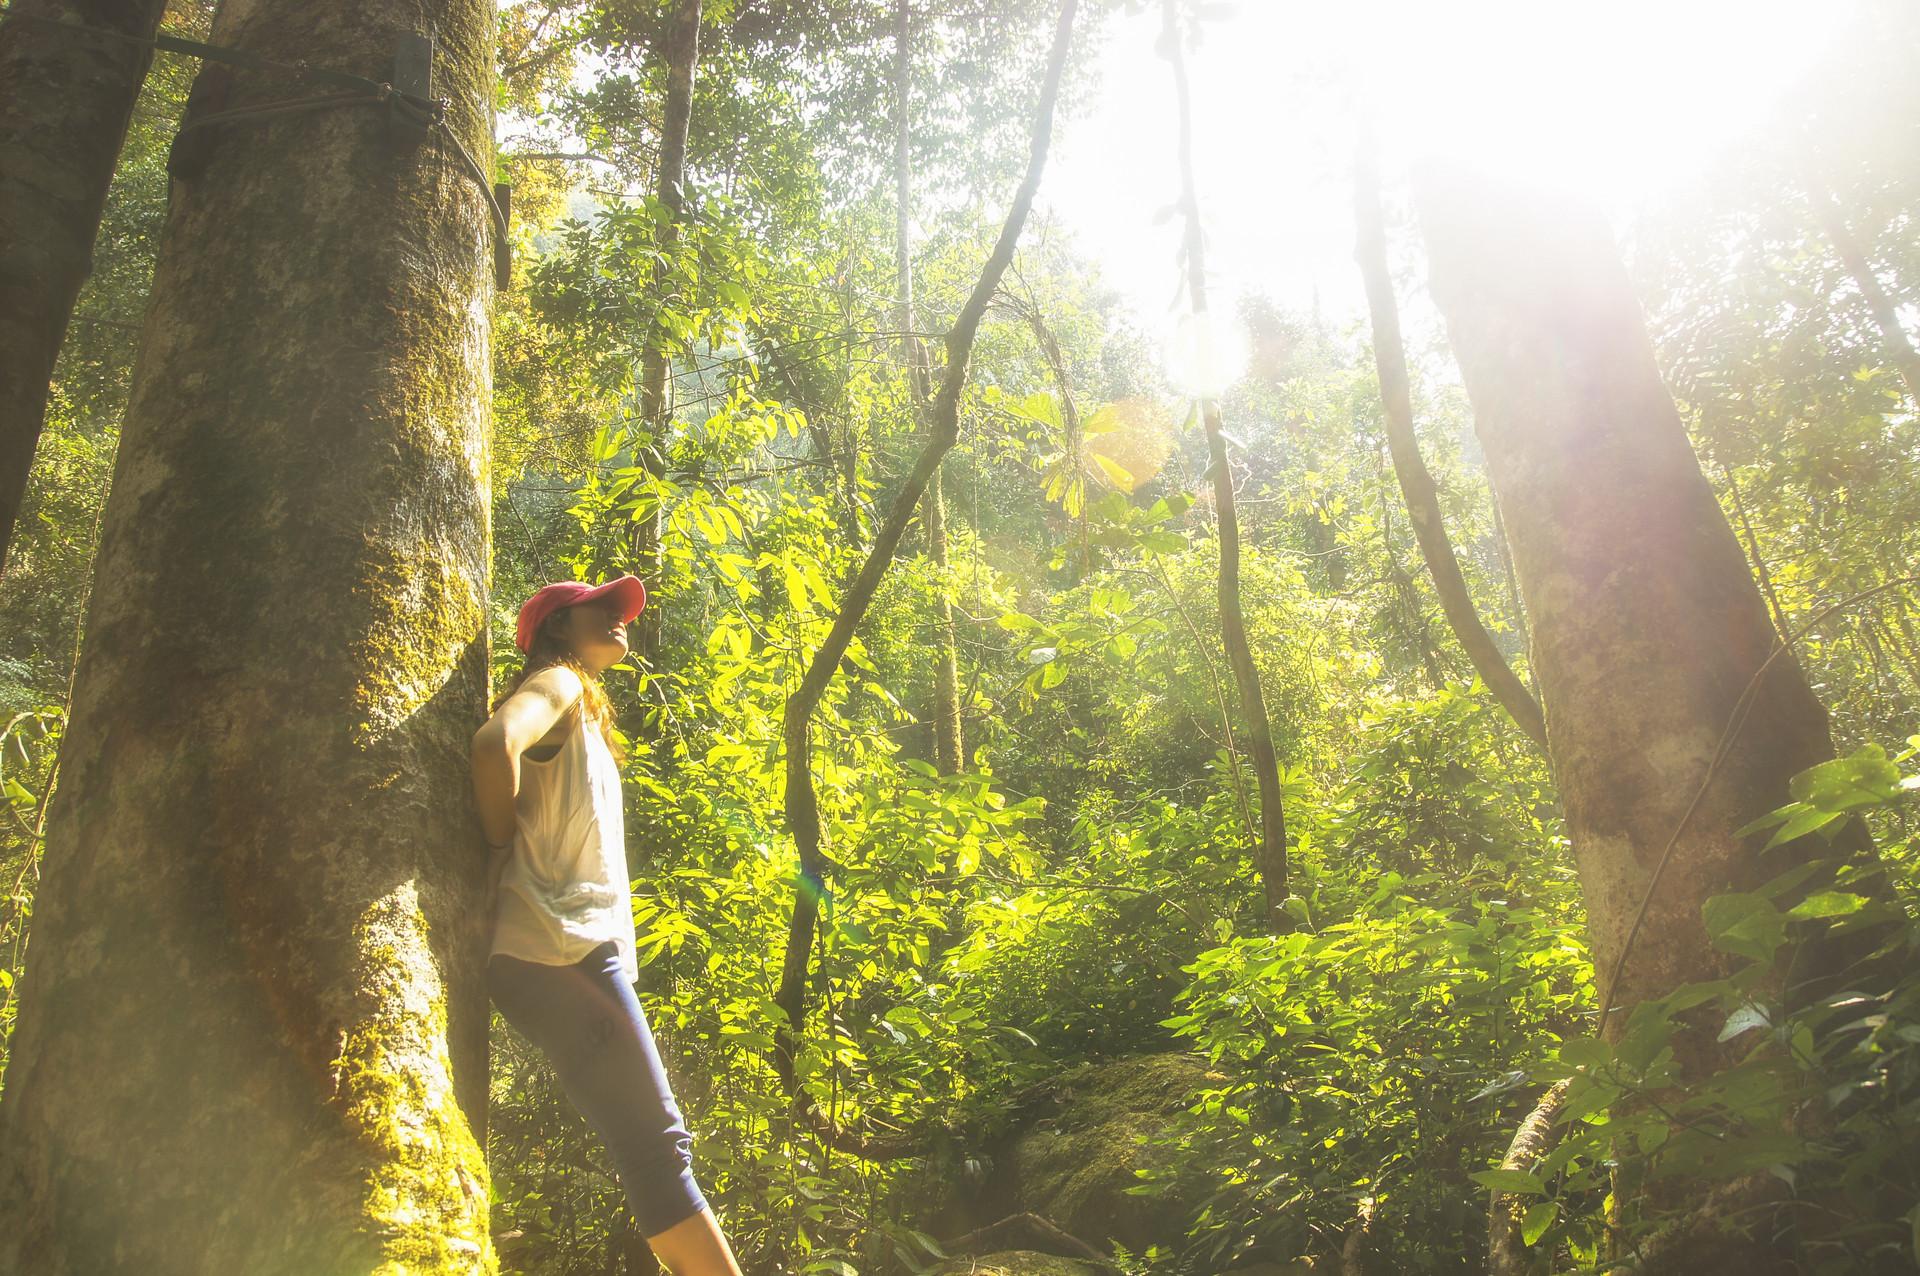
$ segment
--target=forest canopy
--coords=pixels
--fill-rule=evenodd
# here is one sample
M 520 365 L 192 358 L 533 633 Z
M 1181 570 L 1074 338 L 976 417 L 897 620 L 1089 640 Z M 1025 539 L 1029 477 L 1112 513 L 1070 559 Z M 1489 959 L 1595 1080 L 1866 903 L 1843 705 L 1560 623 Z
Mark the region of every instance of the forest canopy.
M 468 776 L 468 742 L 522 672 L 519 606 L 550 581 L 645 581 L 626 656 L 607 667 L 643 1006 L 690 1129 L 698 1178 L 745 1271 L 770 1274 L 1901 1273 L 1920 1269 L 1920 206 L 1920 8 L 1896 2 L 1555 6 L 1182 0 L 141 0 L 104 15 L 70 0 L 9 0 L 0 30 L 0 1272 L 653 1272 L 617 1168 L 535 1047 L 487 1002 L 487 857 Z

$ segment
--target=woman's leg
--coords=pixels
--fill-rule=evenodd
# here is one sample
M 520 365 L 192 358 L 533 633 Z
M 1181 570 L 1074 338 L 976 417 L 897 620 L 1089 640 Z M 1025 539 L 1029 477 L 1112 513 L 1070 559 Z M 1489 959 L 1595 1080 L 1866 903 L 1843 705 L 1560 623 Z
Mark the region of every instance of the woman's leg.
M 505 1018 L 546 1053 L 568 1098 L 605 1143 L 618 1170 L 636 1221 L 675 1276 L 737 1276 L 738 1269 L 692 1175 L 689 1135 L 673 1097 L 647 1022 L 631 986 L 625 982 L 612 946 L 607 944 L 573 966 L 545 966 L 497 956 L 489 963 L 488 985 Z
M 703 1208 L 700 1212 L 646 1239 L 656 1256 L 675 1276 L 741 1276 L 739 1267 L 711 1210 Z

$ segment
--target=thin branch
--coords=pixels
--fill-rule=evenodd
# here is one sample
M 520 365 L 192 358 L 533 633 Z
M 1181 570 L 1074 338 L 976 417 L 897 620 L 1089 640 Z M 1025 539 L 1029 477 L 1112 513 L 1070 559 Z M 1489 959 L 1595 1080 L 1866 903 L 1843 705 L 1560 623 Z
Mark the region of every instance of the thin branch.
M 946 340 L 947 364 L 930 416 L 929 439 L 893 503 L 859 572 L 849 588 L 833 625 L 786 706 L 783 734 L 786 752 L 785 814 L 800 854 L 800 870 L 777 1002 L 788 1020 L 777 1033 L 774 1062 L 791 1096 L 800 1097 L 794 1059 L 804 1022 L 811 935 L 825 888 L 826 859 L 821 849 L 821 825 L 811 769 L 810 725 L 812 714 L 852 640 L 935 468 L 957 440 L 959 399 L 965 382 L 972 345 L 982 316 L 1011 258 L 1036 194 L 1044 169 L 1077 0 L 1063 0 L 1032 134 L 1029 165 L 986 265 Z
M 1414 426 L 1408 375 L 1392 281 L 1388 270 L 1378 178 L 1370 127 L 1363 125 L 1355 169 L 1355 193 L 1358 228 L 1356 256 L 1365 280 L 1388 447 L 1416 539 L 1450 628 L 1489 691 L 1544 755 L 1547 750 L 1547 733 L 1541 706 L 1503 657 L 1476 609 L 1446 529 L 1435 483 L 1421 456 Z
M 1272 926 L 1280 930 L 1290 925 L 1283 906 L 1288 894 L 1288 852 L 1279 769 L 1258 668 L 1252 657 L 1239 595 L 1240 536 L 1234 479 L 1223 436 L 1218 398 L 1199 397 L 1198 405 L 1207 442 L 1219 547 L 1218 607 L 1222 640 L 1245 722 L 1247 743 L 1260 794 L 1260 836 L 1253 849 Z M 1191 97 L 1175 0 L 1166 0 L 1161 48 L 1172 64 L 1177 112 L 1181 207 L 1185 215 L 1184 260 L 1189 306 L 1196 322 L 1205 322 L 1208 312 L 1203 240 L 1193 163 Z

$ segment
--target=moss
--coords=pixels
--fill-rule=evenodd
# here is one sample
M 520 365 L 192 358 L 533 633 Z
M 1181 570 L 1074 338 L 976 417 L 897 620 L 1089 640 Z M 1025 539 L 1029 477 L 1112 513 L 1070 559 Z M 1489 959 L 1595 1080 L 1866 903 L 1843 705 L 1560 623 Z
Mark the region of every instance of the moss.
M 1106 1063 L 1089 1064 L 1065 1073 L 1054 1086 L 1062 1110 L 1056 1124 L 1061 1129 L 1095 1127 L 1121 1117 L 1167 1114 L 1190 1105 L 1197 1091 L 1209 1084 L 1210 1072 L 1199 1056 L 1175 1052 L 1137 1056 Z M 1215 1085 L 1225 1078 L 1213 1074 Z
M 1196 1056 L 1172 1052 L 1079 1067 L 1061 1078 L 1057 1087 L 1058 1115 L 1039 1129 L 1020 1138 L 1013 1149 L 1020 1208 L 1040 1214 L 1095 1244 L 1114 1239 L 1137 1248 L 1156 1241 L 1164 1243 L 1185 1234 L 1187 1203 L 1174 1196 L 1134 1196 L 1127 1193 L 1138 1181 L 1134 1173 L 1155 1153 L 1140 1140 L 1164 1132 L 1171 1114 L 1191 1103 L 1201 1088 L 1225 1081 Z
M 343 1030 L 336 1101 L 368 1151 L 371 1164 L 361 1211 L 381 1251 L 380 1276 L 424 1276 L 431 1273 L 492 1273 L 498 1269 L 488 1227 L 488 1180 L 484 1156 L 455 1100 L 447 1040 L 445 998 L 426 941 L 427 925 L 412 881 L 370 906 L 355 926 L 356 982 L 366 1013 Z
M 388 544 L 369 545 L 363 562 L 364 580 L 355 593 L 364 593 L 370 616 L 354 653 L 355 744 L 366 749 L 411 716 L 446 684 L 466 647 L 485 633 L 486 623 L 477 585 L 456 568 L 464 557 L 450 546 L 423 543 L 410 555 Z

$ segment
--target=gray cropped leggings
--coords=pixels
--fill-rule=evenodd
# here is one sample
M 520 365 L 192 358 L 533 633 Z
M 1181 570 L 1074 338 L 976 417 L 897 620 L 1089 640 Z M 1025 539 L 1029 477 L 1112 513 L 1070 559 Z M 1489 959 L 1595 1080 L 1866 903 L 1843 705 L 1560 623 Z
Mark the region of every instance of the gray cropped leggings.
M 604 1142 L 616 1166 L 633 1215 L 644 1235 L 655 1236 L 707 1207 L 692 1170 L 689 1133 L 678 1109 L 648 1024 L 632 986 L 625 981 L 615 946 L 610 941 L 569 966 L 546 965 L 495 954 L 486 969 L 489 994 L 507 1021 L 547 1056 L 568 1099 Z

